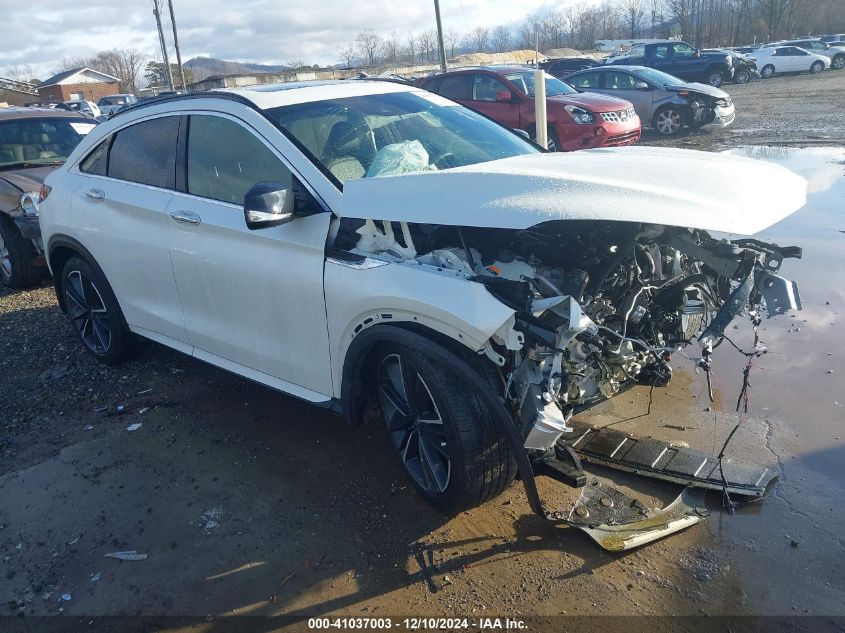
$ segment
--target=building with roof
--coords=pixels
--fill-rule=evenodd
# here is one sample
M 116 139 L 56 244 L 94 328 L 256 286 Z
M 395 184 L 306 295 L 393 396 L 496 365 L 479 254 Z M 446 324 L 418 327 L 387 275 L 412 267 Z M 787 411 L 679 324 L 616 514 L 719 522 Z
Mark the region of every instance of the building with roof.
M 47 79 L 38 86 L 38 94 L 42 101 L 58 102 L 85 99 L 95 102 L 102 97 L 119 93 L 119 78 L 107 74 L 87 67 L 82 67 L 61 72 Z

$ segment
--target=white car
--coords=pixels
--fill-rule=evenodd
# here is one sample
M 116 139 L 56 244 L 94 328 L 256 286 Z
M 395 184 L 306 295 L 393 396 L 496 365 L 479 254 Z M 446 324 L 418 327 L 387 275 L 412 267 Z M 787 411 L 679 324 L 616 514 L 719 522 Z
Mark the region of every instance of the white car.
M 102 113 L 98 105 L 91 101 L 85 100 L 71 100 L 56 104 L 56 108 L 77 112 L 96 118 L 100 117 Z
M 356 424 L 376 404 L 412 483 L 424 498 L 451 513 L 479 504 L 501 493 L 519 471 L 534 510 L 550 519 L 578 525 L 607 547 L 622 550 L 692 524 L 700 518 L 684 501 L 669 507 L 666 522 L 634 515 L 630 498 L 615 522 L 627 523 L 625 535 L 603 538 L 601 500 L 570 516 L 548 511 L 539 500 L 533 474 L 539 470 L 579 486 L 585 479 L 575 451 L 590 450 L 588 441 L 575 446 L 571 416 L 639 382 L 666 385 L 671 353 L 697 339 L 705 358 L 733 317 L 764 299 L 771 314 L 799 307 L 794 285 L 776 274 L 783 260 L 800 252 L 752 240 L 729 242 L 708 236 L 708 230 L 750 234 L 760 231 L 804 205 L 806 181 L 784 168 L 756 161 L 681 150 L 633 147 L 548 154 L 509 129 L 437 95 L 395 82 L 368 81 L 274 85 L 161 99 L 134 107 L 95 128 L 61 168 L 48 177 L 40 202 L 42 235 L 58 298 L 82 344 L 100 361 L 116 364 L 128 353 L 134 335 L 148 338 L 273 388 L 333 410 Z M 727 484 L 710 468 L 683 469 L 699 459 L 667 444 L 651 475 L 758 496 L 774 472 L 727 468 Z M 642 445 L 641 459 L 659 444 Z M 670 468 L 668 456 L 683 453 Z
M 808 72 L 816 74 L 830 67 L 831 59 L 827 56 L 816 54 L 795 46 L 785 46 L 777 45 L 760 48 L 754 53 L 761 76 L 765 79 L 771 78 L 775 73 L 794 72 Z

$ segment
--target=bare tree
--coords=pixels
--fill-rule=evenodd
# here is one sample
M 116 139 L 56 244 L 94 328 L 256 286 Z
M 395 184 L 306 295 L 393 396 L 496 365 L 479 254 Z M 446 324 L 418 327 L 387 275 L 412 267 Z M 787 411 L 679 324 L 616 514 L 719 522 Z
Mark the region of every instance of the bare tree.
M 354 44 L 349 44 L 342 47 L 338 47 L 337 52 L 345 61 L 347 69 L 353 67 L 356 55 L 356 50 Z
M 488 28 L 484 27 L 477 27 L 471 31 L 468 36 L 468 42 L 474 53 L 475 52 L 486 52 L 490 36 L 490 32 Z
M 622 19 L 627 28 L 630 32 L 630 38 L 633 39 L 637 37 L 637 32 L 641 29 L 645 11 L 643 0 L 621 0 Z
M 408 34 L 406 48 L 406 52 L 408 60 L 411 65 L 415 64 L 417 60 L 418 44 L 418 40 L 416 35 L 412 32 Z
M 357 35 L 355 42 L 356 48 L 361 57 L 364 59 L 369 66 L 374 66 L 378 60 L 378 53 L 383 39 L 371 29 L 366 29 Z
M 395 31 L 392 31 L 384 40 L 382 47 L 383 47 L 383 57 L 387 62 L 395 65 L 399 62 L 400 46 L 398 37 Z
M 456 55 L 458 46 L 460 41 L 460 37 L 457 31 L 451 26 L 444 34 L 444 45 L 448 52 L 449 58 L 454 58 Z
M 121 92 L 137 92 L 141 72 L 147 60 L 147 56 L 136 49 L 120 49 L 117 48 L 101 52 L 91 59 L 86 61 L 83 65 L 118 78 Z
M 435 29 L 431 29 L 422 32 L 418 35 L 417 39 L 420 55 L 423 61 L 430 62 L 436 57 L 437 45 L 437 33 Z
M 17 81 L 31 83 L 35 78 L 35 73 L 31 65 L 27 64 L 22 65 L 14 65 L 9 67 L 4 71 L 6 76 L 10 79 Z
M 511 39 L 512 41 L 510 30 L 504 26 L 497 26 L 493 31 L 491 35 L 491 45 L 493 50 L 498 53 L 503 53 L 511 49 Z
M 290 69 L 295 70 L 301 68 L 305 65 L 303 60 L 299 58 L 292 58 L 287 61 L 285 65 Z

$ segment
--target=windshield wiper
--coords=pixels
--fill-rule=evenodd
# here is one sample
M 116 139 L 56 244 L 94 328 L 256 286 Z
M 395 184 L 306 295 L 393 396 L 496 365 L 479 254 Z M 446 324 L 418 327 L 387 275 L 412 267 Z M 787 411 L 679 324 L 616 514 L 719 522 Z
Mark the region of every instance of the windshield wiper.
M 61 165 L 65 159 L 55 159 L 48 161 L 41 162 L 23 161 L 4 164 L 0 165 L 0 169 L 12 169 L 25 168 L 39 166 Z

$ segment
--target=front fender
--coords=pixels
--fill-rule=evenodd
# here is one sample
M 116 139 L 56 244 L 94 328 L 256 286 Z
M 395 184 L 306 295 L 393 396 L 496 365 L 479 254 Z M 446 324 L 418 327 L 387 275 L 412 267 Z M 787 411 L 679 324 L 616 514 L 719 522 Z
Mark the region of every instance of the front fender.
M 325 291 L 334 396 L 339 398 L 342 392 L 343 368 L 351 341 L 363 331 L 378 324 L 397 323 L 411 323 L 442 334 L 476 352 L 481 350 L 489 338 L 513 316 L 514 312 L 489 293 L 483 285 L 470 281 L 455 273 L 413 263 L 388 263 L 368 258 L 355 262 L 329 257 L 325 269 Z

